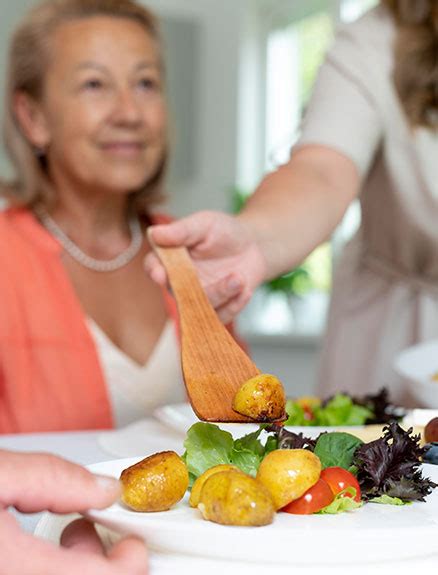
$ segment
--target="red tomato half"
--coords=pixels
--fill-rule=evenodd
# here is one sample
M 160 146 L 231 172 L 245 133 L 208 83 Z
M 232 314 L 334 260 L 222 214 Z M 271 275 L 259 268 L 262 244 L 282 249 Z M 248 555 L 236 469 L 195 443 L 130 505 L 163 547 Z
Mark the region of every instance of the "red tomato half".
M 352 487 L 356 490 L 356 495 L 354 498 L 355 501 L 359 502 L 361 498 L 361 492 L 359 484 L 355 476 L 348 471 L 340 467 L 327 467 L 321 473 L 321 478 L 328 484 L 335 495 L 347 488 Z M 344 496 L 352 497 L 347 492 Z
M 334 495 L 330 487 L 323 479 L 319 479 L 315 485 L 314 485 L 299 498 L 291 502 L 280 510 L 292 514 L 311 514 L 319 511 L 331 503 L 334 499 Z

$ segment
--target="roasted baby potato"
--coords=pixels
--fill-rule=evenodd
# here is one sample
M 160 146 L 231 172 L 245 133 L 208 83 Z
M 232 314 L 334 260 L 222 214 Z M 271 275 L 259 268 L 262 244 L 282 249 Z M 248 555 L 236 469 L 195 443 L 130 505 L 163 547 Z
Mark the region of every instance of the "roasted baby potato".
M 260 374 L 246 381 L 239 389 L 234 397 L 232 406 L 235 411 L 243 415 L 245 415 L 257 421 L 274 421 L 284 419 L 286 399 L 283 387 L 279 379 L 272 375 L 266 374 Z
M 201 491 L 204 484 L 207 479 L 216 473 L 224 471 L 231 470 L 240 471 L 236 466 L 229 464 L 221 464 L 212 467 L 208 469 L 201 475 L 197 478 L 192 487 L 189 502 L 190 506 L 196 508 L 198 505 L 200 498 Z
M 189 485 L 189 477 L 187 468 L 183 460 L 174 451 L 164 451 L 150 456 L 124 470 L 120 478 L 123 487 L 122 494 L 122 501 L 133 510 L 146 512 L 166 511 L 182 498 Z
M 318 457 L 313 453 L 307 450 L 301 449 L 278 449 L 271 452 L 262 460 L 257 473 L 257 479 L 269 490 L 277 510 L 303 495 L 306 491 L 316 483 L 320 476 L 321 472 L 321 463 Z
M 254 478 L 240 471 L 226 470 L 211 475 L 205 482 L 202 488 L 198 508 L 206 520 L 225 525 L 248 526 L 258 526 L 270 524 L 273 520 L 275 513 L 274 505 L 269 491 Z

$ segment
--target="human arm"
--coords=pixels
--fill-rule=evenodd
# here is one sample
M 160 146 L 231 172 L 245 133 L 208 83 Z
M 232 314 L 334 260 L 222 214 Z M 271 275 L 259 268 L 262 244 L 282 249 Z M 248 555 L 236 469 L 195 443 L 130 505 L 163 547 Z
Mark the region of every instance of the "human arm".
M 241 310 L 258 284 L 295 266 L 321 242 L 330 236 L 352 199 L 356 197 L 373 164 L 378 149 L 385 135 L 384 111 L 386 94 L 391 85 L 390 64 L 391 46 L 385 25 L 381 26 L 380 13 L 372 13 L 370 17 L 342 28 L 320 71 L 303 123 L 300 138 L 289 162 L 265 178 L 240 215 L 236 217 L 202 212 L 153 231 L 153 239 L 161 245 L 183 245 L 188 248 L 210 299 L 224 321 L 228 321 Z M 146 265 L 151 276 L 160 283 L 165 283 L 165 273 L 156 258 L 150 255 Z
M 199 212 L 165 226 L 157 226 L 152 229 L 152 237 L 158 245 L 180 245 L 188 248 L 209 298 L 224 322 L 230 321 L 245 305 L 258 285 L 263 281 L 287 270 L 299 263 L 320 243 L 328 238 L 341 219 L 347 207 L 358 192 L 360 180 L 356 165 L 346 156 L 326 146 L 308 145 L 295 152 L 288 163 L 266 177 L 238 216 L 231 216 L 217 212 Z M 155 281 L 164 285 L 167 276 L 155 255 L 150 254 L 146 261 L 146 268 Z
M 76 524 L 65 533 L 63 544 L 68 548 L 62 548 L 26 533 L 21 530 L 16 520 L 7 510 L 11 506 L 24 513 L 31 513 L 47 510 L 57 513 L 81 512 L 91 508 L 105 508 L 120 496 L 120 487 L 117 481 L 94 476 L 84 468 L 51 455 L 14 453 L 0 450 L 0 573 L 11 575 L 88 575 L 147 575 L 147 554 L 144 544 L 135 538 L 128 538 L 115 545 L 106 556 L 93 528 L 84 522 Z
M 271 174 L 267 175 L 256 191 L 249 199 L 238 219 L 251 229 L 266 263 L 266 271 L 263 279 L 270 279 L 298 265 L 319 244 L 328 239 L 342 218 L 348 206 L 358 193 L 359 187 L 359 174 L 353 162 L 344 155 L 326 146 L 307 145 L 293 154 L 289 162 Z

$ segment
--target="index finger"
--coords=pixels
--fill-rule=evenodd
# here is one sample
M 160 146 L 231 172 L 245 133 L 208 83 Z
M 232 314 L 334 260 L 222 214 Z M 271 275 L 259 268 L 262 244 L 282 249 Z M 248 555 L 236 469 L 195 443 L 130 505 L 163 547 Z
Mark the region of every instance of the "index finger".
M 16 453 L 0 450 L 0 506 L 4 507 L 13 506 L 23 512 L 34 512 L 47 510 L 59 513 L 81 512 L 91 508 L 103 508 L 112 504 L 120 495 L 120 485 L 118 481 L 112 478 L 96 476 L 84 468 L 55 456 L 48 454 L 22 453 Z

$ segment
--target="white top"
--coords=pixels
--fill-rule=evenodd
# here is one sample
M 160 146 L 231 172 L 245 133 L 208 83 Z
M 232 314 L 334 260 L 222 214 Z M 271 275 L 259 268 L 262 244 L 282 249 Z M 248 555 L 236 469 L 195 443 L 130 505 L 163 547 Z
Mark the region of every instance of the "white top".
M 396 32 L 393 19 L 385 7 L 379 6 L 354 23 L 342 26 L 321 70 L 303 125 L 303 131 L 298 146 L 320 144 L 339 151 L 355 163 L 362 178 L 361 194 L 362 222 L 359 232 L 346 248 L 337 266 L 327 334 L 322 355 L 319 392 L 324 396 L 343 390 L 362 395 L 385 386 L 389 388 L 394 402 L 412 402 L 392 366 L 393 360 L 401 350 L 415 343 L 437 337 L 438 323 L 438 132 L 421 128 L 410 129 L 392 80 L 394 65 L 393 49 Z
M 88 316 L 87 323 L 94 340 L 107 386 L 115 427 L 121 427 L 152 414 L 155 408 L 161 405 L 179 402 L 185 400 L 185 394 L 180 364 L 180 354 L 174 327 L 171 321 L 167 322 L 150 357 L 145 365 L 140 365 L 118 348 L 96 323 Z

